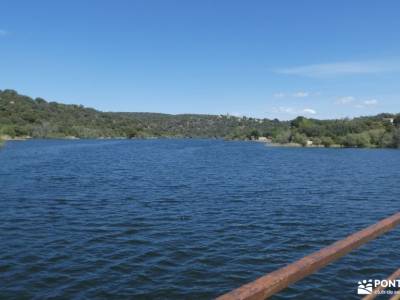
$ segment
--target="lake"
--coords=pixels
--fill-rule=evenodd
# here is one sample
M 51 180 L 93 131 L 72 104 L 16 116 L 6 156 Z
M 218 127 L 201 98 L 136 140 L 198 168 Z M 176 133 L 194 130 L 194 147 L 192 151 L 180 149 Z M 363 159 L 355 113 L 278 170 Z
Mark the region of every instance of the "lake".
M 261 143 L 212 140 L 161 140 L 34 140 L 23 142 L 8 142 L 0 152 L 0 298 L 39 299 L 210 299 L 285 265 L 394 213 L 400 210 L 400 150 L 290 148 L 268 147 Z M 383 279 L 400 267 L 400 230 L 395 230 L 364 246 L 279 294 L 274 299 L 356 299 L 357 280 L 365 279 Z

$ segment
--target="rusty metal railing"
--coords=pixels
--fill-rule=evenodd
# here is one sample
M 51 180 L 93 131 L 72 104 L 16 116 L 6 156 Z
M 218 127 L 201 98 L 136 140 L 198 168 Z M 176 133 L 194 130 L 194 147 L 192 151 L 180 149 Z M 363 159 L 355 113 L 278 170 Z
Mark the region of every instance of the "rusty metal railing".
M 379 222 L 351 235 L 346 238 L 318 251 L 311 254 L 287 266 L 277 270 L 239 288 L 217 298 L 217 300 L 263 300 L 279 292 L 292 284 L 317 271 L 332 262 L 340 258 L 353 250 L 387 232 L 391 230 L 395 227 L 400 224 L 400 212 L 399 212 Z

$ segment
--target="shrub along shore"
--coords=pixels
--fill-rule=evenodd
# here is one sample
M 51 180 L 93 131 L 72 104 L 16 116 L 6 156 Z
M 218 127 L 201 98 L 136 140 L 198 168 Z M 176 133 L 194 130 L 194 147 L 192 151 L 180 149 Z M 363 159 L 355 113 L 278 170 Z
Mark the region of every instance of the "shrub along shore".
M 268 142 L 275 145 L 319 147 L 364 147 L 387 148 L 400 148 L 400 114 L 381 114 L 373 116 L 348 119 L 320 120 L 302 117 L 298 117 L 291 121 L 284 121 L 225 115 L 207 115 L 185 114 L 176 115 L 152 113 L 103 112 L 80 105 L 68 105 L 55 102 L 49 102 L 41 98 L 34 99 L 20 94 L 13 90 L 0 91 L 0 139 L 53 138 L 65 138 L 69 139 L 86 138 L 104 139 L 109 138 L 221 138 L 231 140 L 258 140 Z

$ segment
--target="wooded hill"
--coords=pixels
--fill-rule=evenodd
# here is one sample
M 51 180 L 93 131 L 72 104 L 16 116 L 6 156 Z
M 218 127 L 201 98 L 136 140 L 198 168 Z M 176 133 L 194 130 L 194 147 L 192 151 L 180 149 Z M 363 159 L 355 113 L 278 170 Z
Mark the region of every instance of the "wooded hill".
M 87 138 L 113 138 L 117 137 L 132 138 L 161 137 L 186 137 L 240 139 L 256 139 L 262 136 L 270 138 L 274 142 L 284 144 L 289 143 L 308 144 L 329 146 L 338 145 L 349 147 L 400 147 L 400 116 L 392 114 L 382 114 L 375 116 L 350 119 L 325 120 L 308 119 L 300 116 L 292 121 L 284 121 L 231 116 L 227 115 L 202 115 L 188 114 L 174 115 L 154 113 L 127 113 L 103 112 L 78 105 L 68 105 L 55 102 L 48 102 L 41 98 L 34 99 L 19 94 L 13 90 L 0 91 L 0 136 L 44 138 L 64 138 L 68 137 Z
M 79 105 L 67 105 L 54 102 L 48 102 L 41 98 L 34 99 L 19 94 L 12 90 L 0 91 L 0 135 L 8 135 L 12 137 L 25 136 L 36 138 L 61 138 L 71 136 L 80 138 L 123 137 L 201 137 L 234 138 L 243 139 L 257 133 L 253 131 L 270 136 L 288 127 L 288 122 L 283 122 L 250 118 L 239 118 L 231 116 L 185 114 L 179 115 L 174 115 L 154 113 L 124 113 L 102 112 Z

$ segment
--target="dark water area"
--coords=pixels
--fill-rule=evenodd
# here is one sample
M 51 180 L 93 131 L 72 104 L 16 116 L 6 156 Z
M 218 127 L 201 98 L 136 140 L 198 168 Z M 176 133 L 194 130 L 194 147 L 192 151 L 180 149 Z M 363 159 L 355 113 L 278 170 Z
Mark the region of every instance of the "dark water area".
M 210 299 L 285 265 L 394 213 L 400 210 L 400 151 L 368 149 L 312 149 L 267 147 L 260 143 L 207 140 L 174 140 L 46 141 L 35 140 L 23 142 L 9 142 L 0 152 L 0 299 Z M 277 295 L 274 299 L 357 299 L 357 281 L 364 279 L 383 279 L 400 267 L 400 230 L 393 230 Z

